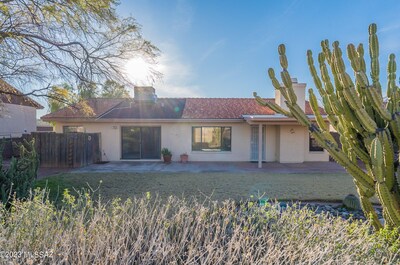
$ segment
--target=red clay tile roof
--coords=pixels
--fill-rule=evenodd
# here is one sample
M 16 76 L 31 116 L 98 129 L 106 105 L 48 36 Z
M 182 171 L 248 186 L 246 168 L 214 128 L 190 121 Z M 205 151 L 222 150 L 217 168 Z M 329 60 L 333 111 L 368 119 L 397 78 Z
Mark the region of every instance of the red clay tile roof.
M 182 118 L 195 119 L 241 119 L 243 115 L 273 115 L 276 113 L 268 108 L 260 105 L 252 98 L 188 98 L 186 101 L 186 105 L 183 113 Z M 307 100 L 305 106 L 305 111 L 307 115 L 314 115 Z M 320 108 L 321 114 L 325 114 L 322 108 Z M 275 99 L 264 99 L 273 102 Z
M 87 104 L 90 106 L 94 113 L 89 114 L 83 111 L 83 109 L 75 106 L 66 107 L 55 112 L 47 114 L 41 117 L 41 119 L 46 121 L 50 121 L 54 118 L 58 119 L 59 118 L 96 118 L 102 114 L 108 111 L 119 104 L 125 101 L 127 99 L 119 98 L 115 99 L 107 98 L 95 98 L 86 100 Z
M 306 101 L 305 104 L 305 113 L 308 115 L 314 115 L 314 114 L 311 108 L 309 101 Z M 319 110 L 321 114 L 322 115 L 327 115 L 324 109 L 320 107 L 319 106 Z
M 24 95 L 23 93 L 6 82 L 4 80 L 0 79 L 0 101 L 4 103 L 10 104 L 27 106 L 36 108 L 37 109 L 43 109 L 44 107 L 40 104 L 34 100 L 29 97 Z
M 242 115 L 273 115 L 276 113 L 269 108 L 261 106 L 252 98 L 159 98 L 156 103 L 138 103 L 131 99 L 111 99 L 97 98 L 87 100 L 89 106 L 93 108 L 94 114 L 89 116 L 80 110 L 72 107 L 65 108 L 53 113 L 48 114 L 42 117 L 43 120 L 50 121 L 53 119 L 67 118 L 89 118 L 112 119 L 242 119 Z M 307 115 L 314 115 L 307 100 L 305 106 L 305 111 Z M 322 108 L 320 108 L 321 114 L 325 114 Z M 274 99 L 265 99 L 269 101 L 274 101 Z
M 273 115 L 274 113 L 271 109 L 261 106 L 252 98 L 187 98 L 185 108 L 183 112 L 182 118 L 187 119 L 241 119 L 243 115 L 250 114 L 257 115 Z M 268 99 L 268 100 L 272 101 L 272 99 Z

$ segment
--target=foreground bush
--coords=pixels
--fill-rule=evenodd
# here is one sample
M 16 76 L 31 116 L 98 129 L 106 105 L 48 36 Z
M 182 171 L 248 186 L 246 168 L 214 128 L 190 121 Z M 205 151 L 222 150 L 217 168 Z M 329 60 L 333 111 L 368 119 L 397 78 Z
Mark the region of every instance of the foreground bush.
M 33 139 L 31 142 L 25 141 L 17 146 L 19 153 L 19 158 L 12 157 L 12 158 L 8 167 L 3 166 L 2 150 L 3 152 L 4 142 L 0 142 L 0 202 L 7 204 L 15 197 L 20 199 L 25 198 L 29 195 L 29 193 L 32 188 L 37 175 L 39 163 L 39 159 L 35 149 L 35 143 Z
M 277 204 L 260 207 L 247 203 L 240 206 L 231 201 L 217 204 L 213 202 L 205 203 L 189 202 L 172 197 L 166 201 L 154 200 L 147 197 L 122 202 L 115 200 L 107 205 L 92 201 L 89 195 L 84 194 L 76 199 L 68 193 L 64 193 L 64 206 L 57 210 L 48 200 L 43 192 L 26 201 L 14 201 L 10 210 L 1 209 L 0 238 L 1 262 L 6 263 L 33 264 L 37 263 L 54 264 L 383 264 L 394 264 L 399 262 L 397 234 L 391 231 L 384 231 L 380 234 L 371 234 L 370 224 L 345 221 L 341 219 L 322 215 L 316 215 L 309 210 L 290 207 L 282 212 Z

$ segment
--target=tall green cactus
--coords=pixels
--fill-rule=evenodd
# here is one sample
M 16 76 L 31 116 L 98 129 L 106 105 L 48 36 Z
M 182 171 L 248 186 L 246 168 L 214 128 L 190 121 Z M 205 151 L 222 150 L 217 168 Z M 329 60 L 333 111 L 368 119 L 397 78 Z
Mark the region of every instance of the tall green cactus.
M 370 24 L 369 29 L 370 74 L 372 82 L 367 77 L 363 45 L 359 44 L 357 48 L 352 44 L 347 45 L 347 55 L 353 70 L 354 80 L 347 72 L 339 44 L 336 40 L 330 50 L 328 40 L 321 41 L 322 51 L 318 57 L 319 74 L 317 71 L 311 51 L 307 51 L 308 65 L 316 87 L 321 97 L 327 118 L 335 130 L 339 133 L 342 144 L 341 150 L 329 133 L 329 128 L 320 112 L 316 97 L 312 89 L 309 89 L 309 100 L 316 119 L 316 124 L 310 121 L 306 114 L 299 107 L 291 82 L 284 44 L 280 45 L 278 51 L 280 55 L 282 86 L 277 79 L 273 69 L 269 69 L 268 73 L 274 87 L 280 91 L 284 98 L 289 111 L 283 109 L 275 103 L 263 101 L 255 92 L 254 95 L 259 104 L 269 107 L 278 113 L 296 118 L 299 123 L 306 126 L 321 146 L 327 150 L 333 158 L 351 174 L 358 191 L 362 208 L 366 216 L 370 217 L 375 228 L 379 230 L 382 226 L 372 205 L 370 199 L 376 195 L 382 205 L 385 224 L 390 227 L 400 227 L 400 176 L 399 157 L 400 135 L 400 90 L 396 83 L 396 69 L 395 54 L 390 54 L 387 70 L 387 92 L 385 100 L 382 95 L 382 89 L 379 77 L 379 49 L 376 24 Z

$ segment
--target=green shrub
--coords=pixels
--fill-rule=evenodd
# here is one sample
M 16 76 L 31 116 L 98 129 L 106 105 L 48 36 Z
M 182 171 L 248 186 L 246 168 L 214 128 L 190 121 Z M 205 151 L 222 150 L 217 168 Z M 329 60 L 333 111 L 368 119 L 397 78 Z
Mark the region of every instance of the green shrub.
M 20 157 L 18 159 L 14 157 L 12 158 L 8 167 L 4 166 L 2 156 L 0 156 L 0 198 L 1 202 L 6 204 L 9 203 L 12 198 L 18 198 L 20 199 L 25 198 L 29 195 L 29 191 L 33 188 L 33 183 L 37 176 L 39 161 L 34 145 L 34 140 L 28 142 L 25 140 L 23 144 L 18 145 Z M 1 142 L 0 145 L 0 152 L 1 154 L 5 143 Z
M 232 201 L 199 203 L 186 201 L 172 197 L 165 201 L 147 196 L 122 202 L 118 198 L 106 204 L 93 200 L 88 193 L 81 192 L 79 197 L 72 196 L 67 190 L 64 194 L 63 205 L 59 210 L 49 201 L 45 192 L 36 191 L 36 195 L 24 201 L 19 200 L 13 201 L 10 211 L 0 207 L 0 248 L 4 253 L 19 252 L 26 254 L 13 258 L 3 256 L 3 260 L 23 264 L 35 263 L 56 264 L 382 264 L 395 264 L 399 262 L 398 249 L 390 247 L 396 242 L 395 235 L 389 231 L 385 234 L 372 234 L 371 225 L 357 221 L 351 222 L 325 215 L 318 215 L 304 208 L 290 207 L 283 211 L 275 204 L 267 204 L 263 207 L 243 203 L 239 205 Z M 39 252 L 39 255 L 26 255 Z

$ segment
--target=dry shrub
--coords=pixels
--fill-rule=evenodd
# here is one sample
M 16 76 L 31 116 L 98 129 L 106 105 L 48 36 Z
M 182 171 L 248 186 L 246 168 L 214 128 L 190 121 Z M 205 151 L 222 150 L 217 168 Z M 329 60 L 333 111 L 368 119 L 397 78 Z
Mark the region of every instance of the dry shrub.
M 47 200 L 45 192 L 36 192 L 35 196 L 26 201 L 15 201 L 10 210 L 1 209 L 0 239 L 1 258 L 3 263 L 34 264 L 38 263 L 51 264 L 383 264 L 394 264 L 399 262 L 398 248 L 393 246 L 395 240 L 379 234 L 372 234 L 369 224 L 356 221 L 351 222 L 325 215 L 318 215 L 304 208 L 289 207 L 283 212 L 276 203 L 261 208 L 250 202 L 239 204 L 232 201 L 199 203 L 171 197 L 166 201 L 144 197 L 122 202 L 117 199 L 107 204 L 95 203 L 87 193 L 83 193 L 78 197 L 71 196 L 67 191 L 64 195 L 64 203 L 61 209 L 55 208 L 53 204 Z

